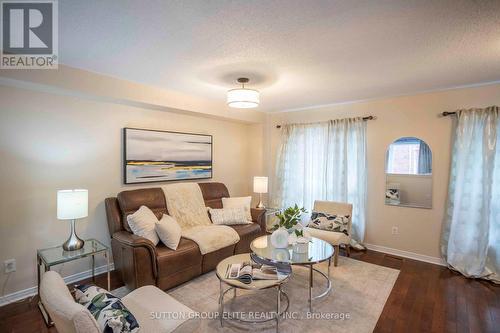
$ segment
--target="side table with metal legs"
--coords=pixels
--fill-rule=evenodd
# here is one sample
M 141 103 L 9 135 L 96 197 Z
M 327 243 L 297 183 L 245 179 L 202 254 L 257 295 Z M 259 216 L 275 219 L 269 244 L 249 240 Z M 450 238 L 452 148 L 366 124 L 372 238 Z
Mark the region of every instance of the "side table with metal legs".
M 94 239 L 85 240 L 84 247 L 78 250 L 72 251 L 64 251 L 61 246 L 37 250 L 37 279 L 38 295 L 39 293 L 41 278 L 41 270 L 43 264 L 43 272 L 46 272 L 50 270 L 52 266 L 62 264 L 82 258 L 91 257 L 91 270 L 93 283 L 95 283 L 95 255 L 99 254 L 103 254 L 106 259 L 107 275 L 107 284 L 108 292 L 110 289 L 110 257 L 109 248 L 100 242 Z M 52 326 L 53 323 L 49 315 L 46 311 L 40 299 L 38 300 L 38 306 L 44 318 L 45 322 L 48 326 Z

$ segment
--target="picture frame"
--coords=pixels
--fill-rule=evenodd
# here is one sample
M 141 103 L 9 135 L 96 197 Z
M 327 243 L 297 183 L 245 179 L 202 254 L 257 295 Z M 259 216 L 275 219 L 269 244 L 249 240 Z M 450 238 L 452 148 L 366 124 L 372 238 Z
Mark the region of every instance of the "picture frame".
M 172 181 L 211 179 L 213 175 L 213 135 L 148 129 L 125 127 L 123 131 L 123 184 L 137 184 Z

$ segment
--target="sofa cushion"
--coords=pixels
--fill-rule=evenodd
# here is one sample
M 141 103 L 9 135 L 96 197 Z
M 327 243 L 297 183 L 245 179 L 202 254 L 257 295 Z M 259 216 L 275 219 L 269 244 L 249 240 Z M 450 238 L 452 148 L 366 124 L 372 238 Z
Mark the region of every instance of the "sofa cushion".
M 136 314 L 136 317 L 141 327 L 141 332 L 154 333 L 177 332 L 196 332 L 200 324 L 200 320 L 194 311 L 156 287 L 152 286 L 145 286 L 131 292 L 127 296 L 123 297 L 122 301 L 130 310 Z
M 157 252 L 158 273 L 161 278 L 178 272 L 193 266 L 197 265 L 201 267 L 201 261 L 202 259 L 200 251 L 196 243 L 185 238 L 181 238 L 177 248 L 175 251 L 170 249 L 163 244 L 160 243 L 156 248 Z
M 235 246 L 238 244 L 234 244 L 229 246 L 228 246 L 212 252 L 203 255 L 201 273 L 206 273 L 215 269 L 218 263 L 219 263 L 224 259 L 229 257 L 233 255 L 235 250 Z
M 250 248 L 250 244 L 253 240 L 261 235 L 261 230 L 260 226 L 256 223 L 249 223 L 251 224 L 239 225 L 231 225 L 231 227 L 237 232 L 240 237 L 240 241 L 236 245 L 235 250 L 235 254 L 246 253 L 251 252 Z
M 139 325 L 135 317 L 121 301 L 119 298 L 113 295 L 106 290 L 96 286 L 90 285 L 81 285 L 76 287 L 76 293 L 75 295 L 77 302 L 86 307 L 91 312 L 98 324 L 101 332 L 137 333 L 139 330 Z
M 213 182 L 209 182 L 205 183 L 198 183 L 202 193 L 206 206 L 209 207 L 218 209 L 223 208 L 221 199 L 224 197 L 229 197 L 229 192 L 227 188 L 223 183 Z
M 167 206 L 169 211 L 169 215 L 176 219 L 176 220 L 183 230 L 198 226 L 207 226 L 212 224 L 209 218 L 206 206 L 199 186 L 195 183 L 176 183 L 162 186 Z
M 143 205 L 145 205 L 152 210 L 159 220 L 163 214 L 168 214 L 164 195 L 161 188 L 147 188 L 145 189 L 139 189 L 120 192 L 117 196 L 118 202 L 122 216 L 122 224 L 124 229 L 132 233 L 132 231 L 127 223 L 127 216 L 135 212 Z
M 241 239 L 255 236 L 256 237 L 260 234 L 261 230 L 259 225 L 255 223 L 247 223 L 249 224 L 239 225 L 233 225 L 229 226 L 231 227 L 237 232 Z
M 318 229 L 307 227 L 303 229 L 310 234 L 312 236 L 323 240 L 333 245 L 348 244 L 350 243 L 350 240 L 348 236 L 343 233 L 339 232 L 329 231 Z
M 194 241 L 198 246 L 202 255 L 213 252 L 218 250 L 235 244 L 239 242 L 240 238 L 237 232 L 229 226 L 221 225 L 212 225 L 206 226 L 198 226 L 188 229 L 182 231 L 182 236 Z

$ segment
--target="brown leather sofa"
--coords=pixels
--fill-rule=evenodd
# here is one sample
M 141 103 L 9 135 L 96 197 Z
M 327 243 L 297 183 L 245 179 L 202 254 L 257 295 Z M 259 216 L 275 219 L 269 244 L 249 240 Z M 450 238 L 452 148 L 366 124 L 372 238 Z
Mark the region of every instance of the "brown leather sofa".
M 145 285 L 155 285 L 164 290 L 178 285 L 204 273 L 214 269 L 221 260 L 234 254 L 250 252 L 250 244 L 253 239 L 265 233 L 265 225 L 264 210 L 251 208 L 253 224 L 231 226 L 236 230 L 240 237 L 239 243 L 202 255 L 196 243 L 182 237 L 178 247 L 175 251 L 168 248 L 160 241 L 156 247 L 147 239 L 133 234 L 127 223 L 126 217 L 134 212 L 144 205 L 151 209 L 159 219 L 164 214 L 168 214 L 164 194 L 162 188 L 147 188 L 120 192 L 116 197 L 107 198 L 105 202 L 108 224 L 111 237 L 111 241 L 115 270 L 117 270 L 126 286 L 130 289 L 135 289 Z M 206 206 L 213 208 L 222 208 L 222 197 L 230 197 L 227 187 L 221 183 L 209 182 L 211 183 L 199 183 L 205 202 Z

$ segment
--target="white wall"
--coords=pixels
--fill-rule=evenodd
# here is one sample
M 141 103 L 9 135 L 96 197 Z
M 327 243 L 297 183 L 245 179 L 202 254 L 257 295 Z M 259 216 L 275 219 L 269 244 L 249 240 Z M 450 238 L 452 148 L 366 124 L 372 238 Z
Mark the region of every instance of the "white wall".
M 34 90 L 73 96 L 100 101 L 130 105 L 146 108 L 173 112 L 181 114 L 198 115 L 212 118 L 234 120 L 250 123 L 260 123 L 265 119 L 264 114 L 257 109 L 248 109 L 243 112 L 239 109 L 231 108 L 227 106 L 221 107 L 220 101 L 225 99 L 225 94 L 215 95 L 212 99 L 203 98 L 157 87 L 138 83 L 103 75 L 62 65 L 56 70 L 0 70 L 0 83 L 18 87 L 28 88 Z
M 452 123 L 453 119 L 449 117 L 442 118 L 437 115 L 444 111 L 451 111 L 462 108 L 481 107 L 500 104 L 500 84 L 486 86 L 372 101 L 339 105 L 302 111 L 272 114 L 268 116 L 265 144 L 267 171 L 271 177 L 274 172 L 275 158 L 280 136 L 280 130 L 275 128 L 277 124 L 321 121 L 338 118 L 374 115 L 377 119 L 368 122 L 367 129 L 368 187 L 368 209 L 365 242 L 428 256 L 440 257 L 439 244 L 448 185 Z M 384 204 L 385 172 L 384 173 L 385 153 L 388 145 L 399 137 L 417 137 L 428 143 L 433 153 L 433 209 L 422 209 L 388 206 Z M 399 235 L 391 235 L 392 226 L 399 226 Z
M 258 127 L 238 121 L 221 120 L 210 117 L 180 114 L 174 110 L 170 111 L 154 110 L 95 100 L 0 85 L 0 212 L 0 263 L 9 258 L 17 259 L 17 271 L 9 276 L 0 272 L 0 286 L 5 286 L 5 295 L 36 285 L 36 249 L 60 245 L 66 240 L 69 232 L 68 222 L 56 220 L 56 190 L 70 188 L 89 188 L 89 217 L 77 222 L 77 232 L 83 238 L 96 238 L 109 246 L 110 242 L 104 206 L 104 198 L 115 195 L 122 190 L 149 186 L 145 185 L 122 185 L 122 127 L 132 127 L 212 134 L 214 145 L 214 181 L 224 182 L 232 195 L 250 195 L 254 163 L 260 163 L 253 158 L 260 149 L 261 140 L 256 142 L 258 149 L 249 141 L 252 136 L 259 136 Z M 82 260 L 77 263 L 56 267 L 64 276 L 90 269 L 89 260 Z M 105 260 L 99 260 L 97 265 L 103 265 Z

